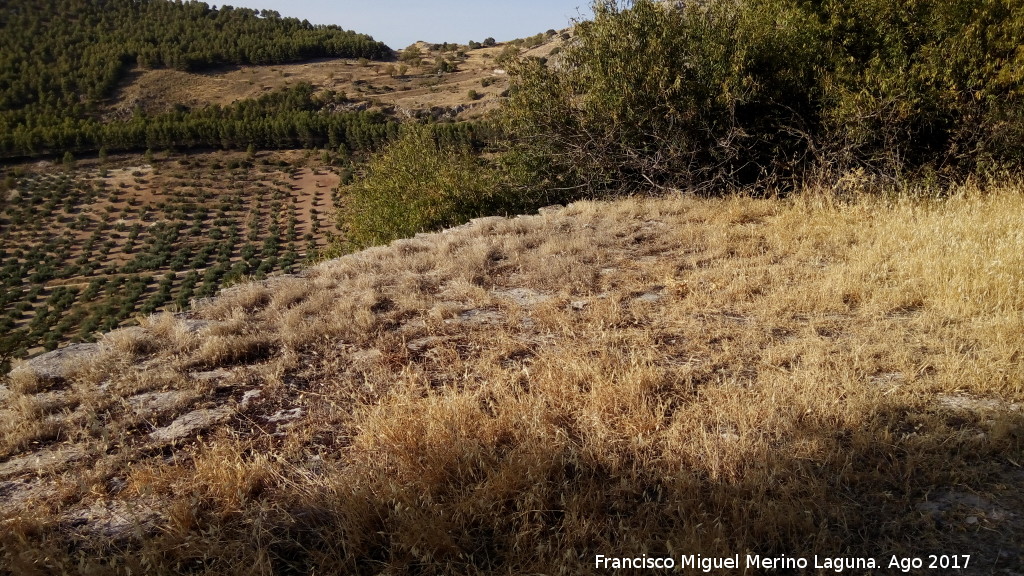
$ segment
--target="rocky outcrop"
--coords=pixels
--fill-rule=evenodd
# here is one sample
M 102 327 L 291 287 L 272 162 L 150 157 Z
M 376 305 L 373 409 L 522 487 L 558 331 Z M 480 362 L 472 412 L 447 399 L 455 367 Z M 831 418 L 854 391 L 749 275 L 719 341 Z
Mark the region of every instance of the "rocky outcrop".
M 75 344 L 48 352 L 27 361 L 15 367 L 10 373 L 12 388 L 17 391 L 28 392 L 36 391 L 65 383 L 87 361 L 100 353 L 101 347 L 97 344 L 86 343 Z

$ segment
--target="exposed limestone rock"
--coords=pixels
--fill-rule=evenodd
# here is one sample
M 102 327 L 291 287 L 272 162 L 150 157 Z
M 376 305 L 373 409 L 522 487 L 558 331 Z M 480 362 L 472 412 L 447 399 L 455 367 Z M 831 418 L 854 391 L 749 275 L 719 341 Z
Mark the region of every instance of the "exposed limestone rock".
M 116 500 L 108 502 L 98 502 L 88 508 L 78 510 L 67 515 L 62 519 L 79 537 L 90 538 L 100 537 L 106 541 L 121 542 L 133 538 L 139 538 L 154 528 L 161 519 L 162 515 L 151 507 L 137 501 L 124 501 Z
M 153 392 L 136 395 L 128 398 L 127 401 L 136 415 L 143 417 L 152 417 L 169 411 L 175 408 L 178 404 L 189 396 L 189 392 L 178 390 L 173 390 L 162 392 Z
M 189 318 L 181 320 L 181 324 L 188 334 L 196 334 L 210 327 L 211 326 L 211 322 L 204 320 Z
M 637 296 L 631 300 L 635 303 L 655 303 L 660 301 L 664 298 L 663 293 L 663 287 L 654 287 L 653 289 Z
M 545 294 L 526 288 L 514 288 L 506 290 L 492 290 L 491 293 L 494 297 L 511 301 L 520 306 L 525 307 L 531 307 L 551 300 L 552 296 Z
M 242 397 L 239 407 L 240 410 L 246 410 L 254 404 L 262 395 L 262 391 L 257 389 L 253 389 L 245 392 Z
M 48 352 L 27 361 L 11 370 L 10 374 L 11 382 L 24 391 L 29 392 L 51 386 L 65 383 L 80 367 L 83 362 L 97 355 L 101 349 L 100 345 L 89 343 L 74 344 Z
M 56 488 L 53 480 L 35 477 L 21 480 L 0 482 L 0 515 L 7 517 L 25 509 L 26 504 L 34 500 L 41 500 L 53 494 Z
M 305 411 L 302 407 L 296 407 L 296 408 L 280 410 L 267 418 L 267 422 L 277 423 L 286 422 L 300 418 L 304 415 Z
M 204 382 L 223 380 L 228 378 L 234 373 L 230 370 L 220 368 L 215 370 L 199 372 L 193 372 L 188 375 L 194 380 Z
M 996 399 L 983 398 L 979 398 L 966 395 L 938 395 L 939 404 L 947 408 L 958 411 L 969 411 L 973 412 L 990 411 L 1009 411 L 1016 412 L 1021 410 L 1021 405 L 1017 403 L 1011 403 Z
M 471 309 L 460 313 L 456 318 L 444 320 L 447 323 L 458 323 L 484 325 L 494 325 L 502 323 L 506 317 L 498 311 L 491 309 Z
M 83 459 L 86 455 L 84 448 L 79 446 L 60 446 L 11 459 L 0 463 L 0 478 L 8 478 L 27 473 L 42 474 L 57 470 L 73 462 Z
M 234 412 L 230 407 L 220 407 L 219 408 L 195 410 L 179 417 L 167 426 L 155 430 L 149 434 L 150 439 L 159 444 L 172 443 L 190 436 L 209 427 L 227 420 Z

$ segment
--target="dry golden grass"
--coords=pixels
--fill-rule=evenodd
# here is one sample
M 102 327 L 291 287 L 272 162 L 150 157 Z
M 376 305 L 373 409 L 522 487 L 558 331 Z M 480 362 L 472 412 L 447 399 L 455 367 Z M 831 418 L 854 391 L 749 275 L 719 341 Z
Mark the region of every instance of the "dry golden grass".
M 68 433 L 91 454 L 48 477 L 67 483 L 88 466 L 85 484 L 6 513 L 2 524 L 3 560 L 12 572 L 271 574 L 571 574 L 594 573 L 594 556 L 764 555 L 870 556 L 886 563 L 890 554 L 974 554 L 976 572 L 1019 565 L 1024 526 L 996 510 L 1024 513 L 1020 498 L 1024 380 L 1024 198 L 1018 185 L 966 188 L 945 200 L 864 198 L 841 202 L 810 192 L 789 200 L 662 198 L 579 204 L 537 216 L 479 221 L 461 229 L 375 248 L 312 268 L 303 276 L 232 288 L 196 310 L 190 322 L 166 314 L 144 322 L 145 336 L 116 335 L 109 358 L 70 389 L 102 429 L 82 426 Z M 88 391 L 103 383 L 107 397 L 124 398 L 147 391 L 185 389 L 192 407 L 231 406 L 235 416 L 168 451 L 147 445 L 145 435 L 172 420 L 173 412 L 148 421 L 128 411 L 129 402 L 97 402 Z M 74 528 L 65 520 L 71 511 L 113 501 L 131 502 L 139 512 L 135 532 L 118 539 Z M 16 455 L 53 436 L 38 400 L 19 392 L 17 420 L 0 424 L 3 454 Z M 994 507 L 981 513 L 964 504 L 938 519 L 923 506 L 950 492 L 982 494 Z M 231 371 L 218 384 L 201 383 L 191 371 L 222 366 Z M 290 422 L 273 416 L 298 407 L 301 415 Z M 262 395 L 244 404 L 243 392 L 257 389 Z M 997 557 L 999 545 L 1019 556 Z

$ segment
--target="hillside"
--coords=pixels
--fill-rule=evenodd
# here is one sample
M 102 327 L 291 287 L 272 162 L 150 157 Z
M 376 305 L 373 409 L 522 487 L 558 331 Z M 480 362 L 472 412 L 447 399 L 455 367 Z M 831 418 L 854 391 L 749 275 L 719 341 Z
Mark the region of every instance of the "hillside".
M 1014 574 L 1024 562 L 1022 318 L 1024 201 L 1017 187 L 960 190 L 947 200 L 859 198 L 838 202 L 832 192 L 807 191 L 787 200 L 664 198 L 579 203 L 512 219 L 490 218 L 328 261 L 301 273 L 233 287 L 181 317 L 167 314 L 15 370 L 3 391 L 0 450 L 3 563 L 10 573 L 331 573 L 370 574 L 597 573 L 595 557 L 759 554 L 763 556 L 873 558 L 885 568 L 891 558 L 951 554 L 968 565 L 960 574 Z
M 139 1 L 47 0 L 40 2 L 17 0 L 0 5 L 0 28 L 3 40 L 0 44 L 0 158 L 91 151 L 106 146 L 112 150 L 139 146 L 101 131 L 98 116 L 103 104 L 132 66 L 196 71 L 227 65 L 285 63 L 324 57 L 387 58 L 391 49 L 367 36 L 332 26 L 317 26 L 272 12 L 224 7 L 218 10 L 202 2 Z
M 587 574 L 668 572 L 1019 575 L 1024 564 L 1024 146 L 1024 13 L 1013 2 L 740 0 L 732 2 L 597 1 L 591 20 L 510 43 L 415 44 L 399 51 L 339 26 L 314 26 L 270 12 L 161 0 L 16 0 L 0 10 L 0 574 Z
M 267 10 L 209 6 L 201 2 L 142 1 L 48 0 L 42 3 L 17 1 L 0 5 L 0 29 L 4 32 L 0 50 L 0 158 L 16 159 L 167 148 L 283 149 L 318 146 L 360 148 L 336 124 L 335 112 L 383 111 L 394 118 L 475 119 L 494 109 L 508 86 L 503 67 L 515 55 L 545 56 L 560 46 L 561 38 L 554 30 L 505 44 L 415 44 L 398 53 L 370 37 L 335 26 L 317 26 Z M 356 123 L 374 123 L 372 116 L 355 115 Z
M 342 170 L 332 162 L 333 155 L 307 151 L 254 152 L 155 153 L 76 161 L 72 167 L 40 162 L 15 167 L 22 173 L 11 190 L 0 193 L 0 371 L 6 371 L 9 361 L 73 342 L 91 341 L 99 333 L 163 309 L 187 309 L 191 298 L 211 296 L 223 285 L 280 272 L 293 272 L 315 257 L 338 235 L 333 214 Z
M 318 93 L 331 92 L 346 95 L 345 109 L 376 109 L 385 111 L 403 119 L 418 116 L 452 120 L 478 120 L 497 108 L 509 84 L 502 53 L 514 49 L 522 57 L 546 57 L 561 47 L 564 41 L 560 35 L 541 35 L 532 42 L 499 43 L 493 46 L 435 45 L 419 42 L 412 46 L 420 55 L 409 58 L 409 49 L 398 52 L 397 59 L 386 61 L 371 59 L 335 58 L 268 66 L 237 66 L 199 72 L 180 71 L 171 69 L 132 70 L 115 92 L 105 113 L 110 119 L 130 117 L 137 108 L 149 114 L 158 114 L 181 106 L 228 105 L 241 99 L 249 99 L 302 82 L 311 84 Z M 450 70 L 443 73 L 437 71 L 439 61 L 450 62 Z
M 497 107 L 509 82 L 498 66 L 513 53 L 542 57 L 562 45 L 554 31 L 507 44 L 433 45 L 417 42 L 387 62 L 391 49 L 335 27 L 315 27 L 271 13 L 210 8 L 194 2 L 187 8 L 162 2 L 115 6 L 107 12 L 91 1 L 58 6 L 80 17 L 59 32 L 95 51 L 116 50 L 131 56 L 106 89 L 85 94 L 78 105 L 68 107 L 58 92 L 98 72 L 87 67 L 68 72 L 69 86 L 48 85 L 47 75 L 10 82 L 4 115 L 16 125 L 0 135 L 0 150 L 40 158 L 4 160 L 0 165 L 0 371 L 6 371 L 12 361 L 74 342 L 91 341 L 100 333 L 157 311 L 186 309 L 192 297 L 209 297 L 225 284 L 298 269 L 344 238 L 336 226 L 335 206 L 341 199 L 340 185 L 357 176 L 362 162 L 397 134 L 401 121 L 428 120 L 438 141 L 479 148 L 487 137 L 485 124 L 448 121 L 480 118 Z M 212 25 L 231 37 L 219 38 L 211 30 L 206 41 L 217 50 L 190 55 L 208 44 L 191 40 L 177 44 L 164 33 L 147 35 L 145 29 L 162 26 L 203 30 Z M 27 8 L 13 2 L 2 9 L 14 15 L 9 22 L 48 29 L 58 25 L 37 6 Z M 8 60 L 28 60 L 32 50 L 48 51 L 47 45 L 27 46 L 29 38 L 15 34 L 1 50 Z M 17 91 L 35 81 L 52 110 L 14 97 Z M 167 61 L 138 61 L 154 45 Z

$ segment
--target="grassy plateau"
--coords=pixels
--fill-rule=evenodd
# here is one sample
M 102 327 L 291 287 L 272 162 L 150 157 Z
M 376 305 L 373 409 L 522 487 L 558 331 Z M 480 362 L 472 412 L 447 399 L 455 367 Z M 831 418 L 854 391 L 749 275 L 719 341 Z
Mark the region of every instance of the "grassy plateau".
M 66 384 L 50 386 L 23 372 L 12 375 L 0 427 L 3 562 L 11 573 L 284 574 L 606 574 L 595 557 L 733 557 L 872 558 L 878 569 L 846 569 L 846 573 L 896 574 L 891 558 L 971 555 L 963 574 L 1012 574 L 1023 562 L 1024 373 L 1024 200 L 1019 185 L 971 185 L 944 198 L 865 196 L 809 189 L 786 199 L 664 197 L 577 203 L 531 216 L 480 219 L 450 231 L 395 242 L 315 266 L 300 274 L 235 286 L 183 316 L 156 314 L 136 328 L 107 333 L 96 356 L 75 366 Z M 191 417 L 193 434 L 177 437 L 166 432 Z

